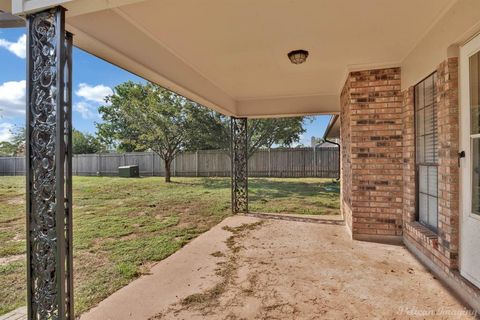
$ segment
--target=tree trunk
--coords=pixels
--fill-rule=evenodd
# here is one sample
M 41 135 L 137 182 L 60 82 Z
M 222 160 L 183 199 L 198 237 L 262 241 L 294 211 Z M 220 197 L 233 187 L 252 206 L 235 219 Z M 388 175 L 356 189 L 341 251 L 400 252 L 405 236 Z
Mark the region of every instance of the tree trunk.
M 166 160 L 165 161 L 165 181 L 166 183 L 170 183 L 171 181 L 171 164 L 172 160 L 170 159 Z

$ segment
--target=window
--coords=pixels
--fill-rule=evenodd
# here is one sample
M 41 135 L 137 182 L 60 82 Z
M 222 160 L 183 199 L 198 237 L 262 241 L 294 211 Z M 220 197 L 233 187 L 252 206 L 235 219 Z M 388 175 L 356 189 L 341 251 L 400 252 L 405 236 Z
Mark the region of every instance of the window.
M 435 85 L 437 75 L 435 73 L 430 76 L 415 86 L 415 104 L 416 160 L 417 190 L 417 206 L 418 220 L 423 224 L 436 231 L 438 224 L 438 141 L 436 89 Z

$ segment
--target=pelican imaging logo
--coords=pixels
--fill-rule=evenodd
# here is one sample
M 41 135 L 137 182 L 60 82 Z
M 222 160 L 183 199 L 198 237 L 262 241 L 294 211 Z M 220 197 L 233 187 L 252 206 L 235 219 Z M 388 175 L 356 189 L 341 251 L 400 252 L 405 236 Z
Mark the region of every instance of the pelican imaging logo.
M 414 306 L 410 307 L 405 307 L 403 306 L 398 308 L 397 314 L 405 316 L 422 318 L 429 317 L 451 317 L 461 319 L 466 318 L 464 317 L 471 318 L 475 318 L 480 315 L 474 310 L 466 308 L 450 308 L 446 307 L 432 308 L 418 308 Z

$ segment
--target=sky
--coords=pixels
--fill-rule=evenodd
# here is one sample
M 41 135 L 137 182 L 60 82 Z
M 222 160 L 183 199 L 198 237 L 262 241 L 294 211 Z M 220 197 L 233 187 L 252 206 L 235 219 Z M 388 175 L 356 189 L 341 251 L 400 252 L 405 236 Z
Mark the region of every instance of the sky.
M 97 108 L 104 103 L 104 97 L 112 93 L 115 86 L 126 81 L 144 82 L 145 80 L 126 71 L 74 47 L 73 54 L 73 127 L 80 131 L 93 134 L 96 132 L 95 123 L 102 122 Z M 26 68 L 25 61 L 26 37 L 24 28 L 16 28 L 12 29 L 0 29 L 0 141 L 8 141 L 12 136 L 11 132 L 25 125 L 25 83 Z M 311 136 L 322 137 L 329 120 L 331 116 L 317 116 L 305 123 L 306 132 L 302 135 L 300 143 L 304 145 L 310 145 Z

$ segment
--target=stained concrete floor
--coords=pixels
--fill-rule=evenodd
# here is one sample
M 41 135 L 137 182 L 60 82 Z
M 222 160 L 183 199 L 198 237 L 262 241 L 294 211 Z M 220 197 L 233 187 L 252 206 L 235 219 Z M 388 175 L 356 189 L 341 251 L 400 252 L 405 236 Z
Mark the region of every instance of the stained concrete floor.
M 166 319 L 470 319 L 474 318 L 454 296 L 403 247 L 355 241 L 350 240 L 344 226 L 337 223 L 314 223 L 278 220 L 241 216 L 235 216 L 227 219 L 196 239 L 173 255 L 154 266 L 150 274 L 142 277 L 116 292 L 90 311 L 81 316 L 81 320 Z

